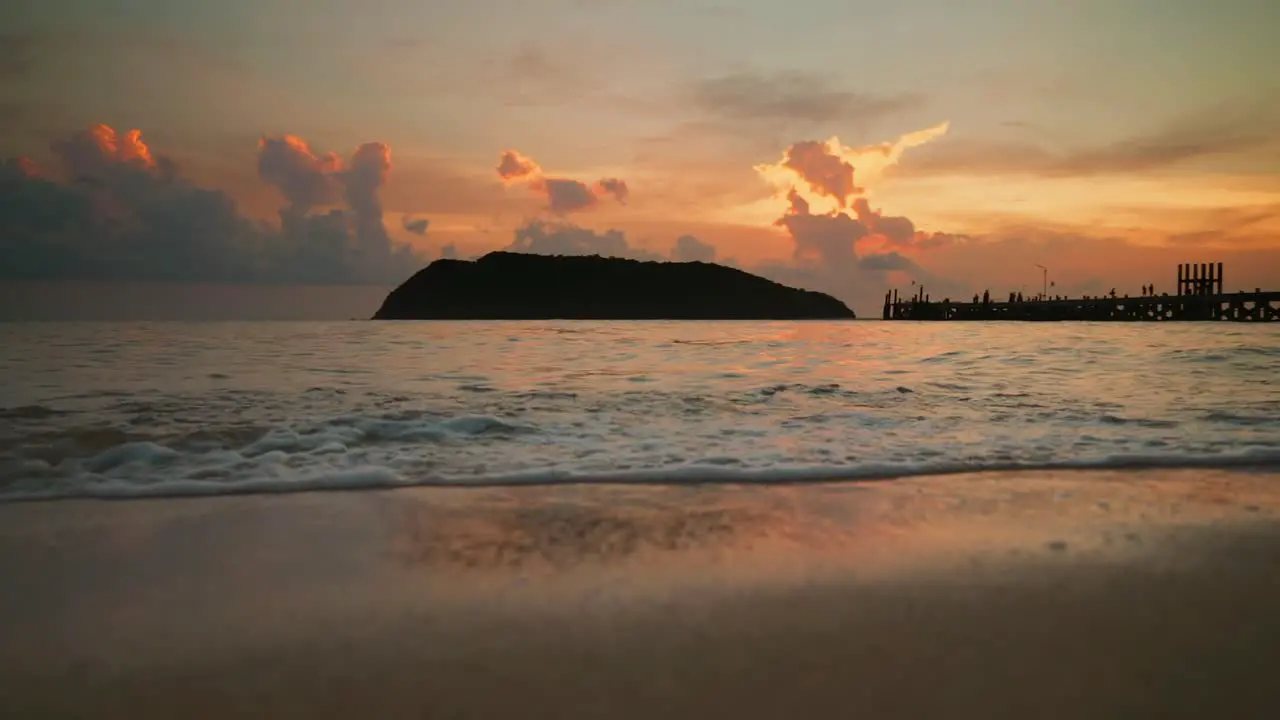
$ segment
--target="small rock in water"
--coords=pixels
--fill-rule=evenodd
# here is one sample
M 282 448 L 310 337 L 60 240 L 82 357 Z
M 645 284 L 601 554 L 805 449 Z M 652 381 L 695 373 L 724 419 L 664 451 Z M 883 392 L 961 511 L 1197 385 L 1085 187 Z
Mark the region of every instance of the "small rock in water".
M 904 386 L 899 386 L 896 388 L 899 393 L 910 393 L 915 392 L 912 390 Z
M 1047 543 L 1048 549 L 1055 552 L 1065 552 L 1068 548 L 1068 543 L 1060 540 Z

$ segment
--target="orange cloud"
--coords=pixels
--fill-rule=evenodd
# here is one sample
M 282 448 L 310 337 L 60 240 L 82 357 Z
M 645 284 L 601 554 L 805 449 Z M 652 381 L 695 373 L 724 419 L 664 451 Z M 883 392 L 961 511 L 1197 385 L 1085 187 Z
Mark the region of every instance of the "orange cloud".
M 501 179 L 506 183 L 511 183 L 521 181 L 529 177 L 541 176 L 541 169 L 536 162 L 514 150 L 506 150 L 501 155 L 497 171 Z
M 802 260 L 817 260 L 836 265 L 853 265 L 863 260 L 884 266 L 890 256 L 893 265 L 901 265 L 907 261 L 896 253 L 900 250 L 937 246 L 955 240 L 953 235 L 921 232 L 908 217 L 885 215 L 871 207 L 861 188 L 854 184 L 855 160 L 865 160 L 879 171 L 897 162 L 905 150 L 931 141 L 947 131 L 948 123 L 931 128 L 903 135 L 896 140 L 857 148 L 844 147 L 836 137 L 826 142 L 800 141 L 789 146 L 778 163 L 756 166 L 756 171 L 775 184 L 786 181 L 789 185 L 786 196 L 788 207 L 774 225 L 786 228 L 794 243 L 794 258 Z M 838 207 L 827 213 L 813 213 L 809 202 L 795 185 L 799 180 L 818 196 L 834 199 Z M 854 212 L 852 216 L 843 210 L 851 204 Z M 869 251 L 881 253 L 872 257 Z
M 807 182 L 810 188 L 821 195 L 835 198 L 841 207 L 846 207 L 848 198 L 863 191 L 854 184 L 854 166 L 839 155 L 838 140 L 835 144 L 812 141 L 801 141 L 794 144 L 787 149 L 780 164 Z
M 496 171 L 503 183 L 509 185 L 524 181 L 532 190 L 546 196 L 548 204 L 546 209 L 553 214 L 562 215 L 595 207 L 603 196 L 610 195 L 624 205 L 629 195 L 629 189 L 625 181 L 615 178 L 603 178 L 592 186 L 575 179 L 546 176 L 537 162 L 515 150 L 502 151 Z
M 106 125 L 95 125 L 50 144 L 61 170 L 57 178 L 38 177 L 30 163 L 17 158 L 0 163 L 0 196 L 24 198 L 22 203 L 0 204 L 0 226 L 15 230 L 0 240 L 7 250 L 0 274 L 5 279 L 58 279 L 249 281 L 308 283 L 378 283 L 399 281 L 423 261 L 411 247 L 392 241 L 385 228 L 379 194 L 391 168 L 390 148 L 382 143 L 366 143 L 355 150 L 347 166 L 335 155 L 316 155 L 300 137 L 263 138 L 258 147 L 258 172 L 286 196 L 279 230 L 241 215 L 233 199 L 226 192 L 201 186 L 182 176 L 172 159 L 153 153 L 136 130 L 120 135 Z M 313 214 L 309 208 L 323 204 L 339 205 Z
M 816 194 L 835 199 L 841 207 L 846 207 L 849 197 L 865 191 L 854 184 L 853 175 L 855 167 L 864 183 L 869 179 L 875 179 L 886 169 L 897 164 L 906 150 L 926 144 L 946 134 L 949 129 L 949 121 L 918 131 L 907 133 L 894 140 L 858 147 L 846 146 L 835 136 L 825 142 L 801 141 L 794 143 L 785 150 L 777 163 L 756 165 L 755 170 L 780 191 L 787 191 L 798 177 Z
M 96 124 L 74 134 L 69 138 L 53 143 L 51 148 L 71 176 L 78 179 L 99 179 L 115 165 L 150 171 L 157 170 L 159 166 L 149 147 L 142 139 L 140 130 L 132 129 L 122 134 L 106 124 Z
M 855 244 L 869 233 L 867 227 L 844 212 L 834 212 L 827 214 L 813 214 L 810 210 L 810 204 L 793 188 L 788 195 L 790 205 L 785 214 L 776 221 L 775 225 L 786 228 L 795 243 L 794 256 L 796 260 L 819 260 L 832 265 L 848 265 L 856 262 Z
M 28 156 L 23 155 L 15 158 L 0 161 L 0 169 L 13 172 L 27 178 L 39 178 L 43 176 L 38 165 Z
M 119 162 L 145 167 L 154 167 L 155 163 L 150 149 L 141 138 L 141 131 L 133 128 L 120 136 L 113 128 L 103 124 L 98 124 L 89 128 L 85 134 L 85 138 L 94 144 L 103 156 Z
M 278 188 L 296 211 L 304 212 L 313 207 L 331 204 L 337 201 L 341 189 L 337 177 L 342 168 L 342 162 L 339 156 L 331 152 L 324 155 L 316 155 L 305 140 L 293 135 L 286 134 L 276 138 L 263 138 L 259 140 L 257 165 L 259 176 Z

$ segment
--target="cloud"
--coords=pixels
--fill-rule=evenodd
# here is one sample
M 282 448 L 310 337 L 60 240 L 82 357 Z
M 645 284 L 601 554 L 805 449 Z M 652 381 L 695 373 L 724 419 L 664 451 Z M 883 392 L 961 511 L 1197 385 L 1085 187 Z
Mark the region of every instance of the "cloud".
M 629 189 L 625 181 L 615 178 L 603 178 L 597 184 L 599 192 L 613 195 L 619 203 L 625 204 L 629 195 Z
M 777 163 L 755 166 L 757 173 L 778 188 L 785 188 L 786 208 L 774 224 L 785 229 L 793 244 L 791 263 L 769 262 L 757 268 L 759 272 L 778 281 L 824 291 L 852 302 L 865 310 L 889 285 L 911 279 L 937 289 L 941 294 L 960 290 L 962 285 L 935 275 L 920 265 L 917 258 L 923 251 L 967 241 L 965 237 L 921 231 L 908 217 L 888 215 L 872 207 L 862 188 L 854 184 L 854 176 L 868 167 L 873 178 L 899 161 L 906 149 L 920 146 L 947 133 L 947 122 L 918 132 L 904 134 L 895 140 L 856 148 L 846 147 L 835 137 L 825 143 L 804 140 L 790 144 Z M 833 199 L 835 207 L 827 212 L 815 212 L 806 191 L 816 198 Z
M 829 76 L 799 72 L 786 72 L 770 74 L 743 72 L 698 81 L 693 86 L 691 95 L 695 104 L 706 112 L 735 122 L 765 120 L 801 121 L 812 123 L 840 122 L 846 124 L 881 118 L 915 108 L 922 102 L 919 96 L 904 94 L 882 96 L 855 92 L 835 87 Z
M 541 170 L 535 161 L 522 155 L 516 150 L 506 150 L 501 153 L 497 171 L 501 179 L 505 181 L 514 181 L 541 175 Z
M 670 257 L 677 262 L 715 262 L 717 254 L 715 247 L 691 235 L 683 235 L 678 237 Z
M 154 170 L 158 167 L 149 147 L 142 141 L 140 130 L 132 129 L 121 135 L 108 125 L 96 124 L 67 138 L 54 142 L 51 147 L 52 152 L 59 158 L 68 174 L 77 180 L 85 179 L 99 180 L 115 166 L 124 166 L 144 170 Z
M 1016 175 L 1054 178 L 1136 174 L 1175 167 L 1190 162 L 1234 157 L 1241 161 L 1251 161 L 1250 156 L 1280 148 L 1280 140 L 1274 131 L 1275 124 L 1280 121 L 1280 111 L 1276 107 L 1252 105 L 1236 108 L 1218 106 L 1205 112 L 1178 118 L 1164 127 L 1099 145 L 1048 149 L 1041 142 L 1053 139 L 1047 133 L 1025 123 L 1017 123 L 1012 127 L 1037 131 L 1037 141 L 1020 138 L 954 140 L 922 151 L 896 169 L 895 174 L 916 176 L 939 175 Z M 1269 158 L 1274 170 L 1278 154 Z
M 428 218 L 412 218 L 407 216 L 402 219 L 402 228 L 407 231 L 419 235 L 425 235 L 428 229 L 430 222 Z
M 598 231 L 562 221 L 551 222 L 540 220 L 533 220 L 514 230 L 513 241 L 503 251 L 550 255 L 596 255 L 648 261 L 715 262 L 717 253 L 713 246 L 691 235 L 683 235 L 677 238 L 669 254 L 664 254 L 631 244 L 624 231 L 616 229 Z
M 50 144 L 58 166 L 48 173 L 19 158 L 5 163 L 0 174 L 0 250 L 5 258 L 0 276 L 9 279 L 60 279 L 331 283 L 398 283 L 423 262 L 410 248 L 394 244 L 387 236 L 379 193 L 390 171 L 390 148 L 378 142 L 358 147 L 347 166 L 335 154 L 317 155 L 298 137 L 264 138 L 259 145 L 258 172 L 285 196 L 279 228 L 242 217 L 232 199 L 222 191 L 199 187 L 181 176 L 174 162 L 149 147 L 138 130 L 119 133 L 105 125 L 96 125 Z
M 835 198 L 841 207 L 845 207 L 850 196 L 863 190 L 854 185 L 853 175 L 854 169 L 853 165 L 839 156 L 838 140 L 834 148 L 816 141 L 803 141 L 795 143 L 785 151 L 781 164 L 807 182 L 812 190 L 822 195 Z
M 0 174 L 19 176 L 29 178 L 37 178 L 42 177 L 42 172 L 38 166 L 30 157 L 24 156 L 20 156 L 15 158 L 7 158 L 0 161 Z
M 313 153 L 306 141 L 298 137 L 288 134 L 275 138 L 262 138 L 259 142 L 257 169 L 261 178 L 276 187 L 289 202 L 293 212 L 304 214 L 316 206 L 330 204 L 336 201 L 341 191 L 338 175 L 342 165 L 341 159 L 333 152 L 319 157 Z
M 532 190 L 545 196 L 547 200 L 546 210 L 557 216 L 587 210 L 597 206 L 602 196 L 611 196 L 620 203 L 625 204 L 629 195 L 629 189 L 625 181 L 615 178 L 603 178 L 593 185 L 569 178 L 547 176 L 535 161 L 515 150 L 506 150 L 501 153 L 496 171 L 504 184 L 524 183 Z
M 592 208 L 598 203 L 599 199 L 589 186 L 579 181 L 565 178 L 539 178 L 531 183 L 532 188 L 545 194 L 548 201 L 547 210 L 554 214 L 560 215 Z
M 882 170 L 897 162 L 906 149 L 924 144 L 944 134 L 949 126 L 944 124 L 904 135 L 893 141 L 857 148 L 844 147 L 836 137 L 825 143 L 802 141 L 791 144 L 777 163 L 756 166 L 756 171 L 776 185 L 784 183 L 790 185 L 786 195 L 787 209 L 774 224 L 786 229 L 794 243 L 793 258 L 802 261 L 819 261 L 837 267 L 858 266 L 859 248 L 887 253 L 905 249 L 920 249 L 954 241 L 954 235 L 920 232 L 908 217 L 885 215 L 871 207 L 862 187 L 854 186 L 855 160 L 864 159 Z M 835 199 L 839 209 L 824 213 L 814 213 L 809 202 L 795 185 L 798 180 L 818 196 Z M 851 204 L 854 212 L 851 216 L 843 210 Z
M 898 164 L 906 150 L 926 144 L 946 134 L 949 128 L 949 121 L 929 128 L 904 134 L 895 140 L 858 147 L 846 146 L 835 136 L 824 142 L 809 140 L 794 142 L 785 149 L 780 160 L 775 163 L 756 165 L 755 170 L 780 189 L 789 188 L 798 179 L 803 181 L 811 191 L 836 200 L 840 207 L 846 207 L 850 197 L 864 191 L 854 183 L 855 167 L 860 175 L 875 178 L 888 168 Z
M 859 264 L 863 269 L 881 271 L 910 271 L 919 267 L 915 262 L 895 251 L 885 253 L 868 255 L 860 259 Z
M 623 231 L 612 229 L 600 232 L 565 222 L 548 222 L 540 220 L 533 220 L 515 230 L 513 242 L 503 250 L 514 252 L 550 255 L 594 255 L 645 260 L 660 260 L 665 258 L 659 254 L 630 245 Z
M 868 234 L 867 226 L 843 212 L 832 212 L 828 214 L 812 214 L 809 204 L 794 187 L 788 195 L 790 205 L 785 214 L 774 223 L 786 229 L 794 242 L 793 258 L 803 261 L 820 261 L 828 266 L 845 267 L 856 265 L 855 244 Z

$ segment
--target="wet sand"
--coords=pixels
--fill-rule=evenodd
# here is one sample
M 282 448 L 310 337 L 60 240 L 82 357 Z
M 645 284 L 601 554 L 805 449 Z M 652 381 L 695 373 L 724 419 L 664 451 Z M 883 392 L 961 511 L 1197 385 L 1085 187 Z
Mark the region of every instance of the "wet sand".
M 868 483 L 774 487 L 708 486 L 687 488 L 598 486 L 405 490 L 121 502 L 73 501 L 0 505 L 0 717 L 169 718 L 445 718 L 1154 717 L 1271 718 L 1280 714 L 1273 673 L 1280 664 L 1280 474 L 1173 471 L 981 474 Z

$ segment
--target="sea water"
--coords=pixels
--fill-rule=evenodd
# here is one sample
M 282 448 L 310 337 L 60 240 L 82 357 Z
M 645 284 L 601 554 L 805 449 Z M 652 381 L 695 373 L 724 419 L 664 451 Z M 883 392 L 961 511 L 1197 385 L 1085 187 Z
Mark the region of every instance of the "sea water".
M 1280 327 L 1222 324 L 771 322 L 348 322 L 145 323 L 0 323 L 0 499 L 190 495 L 412 485 L 589 482 L 766 482 L 881 478 L 987 469 L 1078 467 L 1280 467 Z

